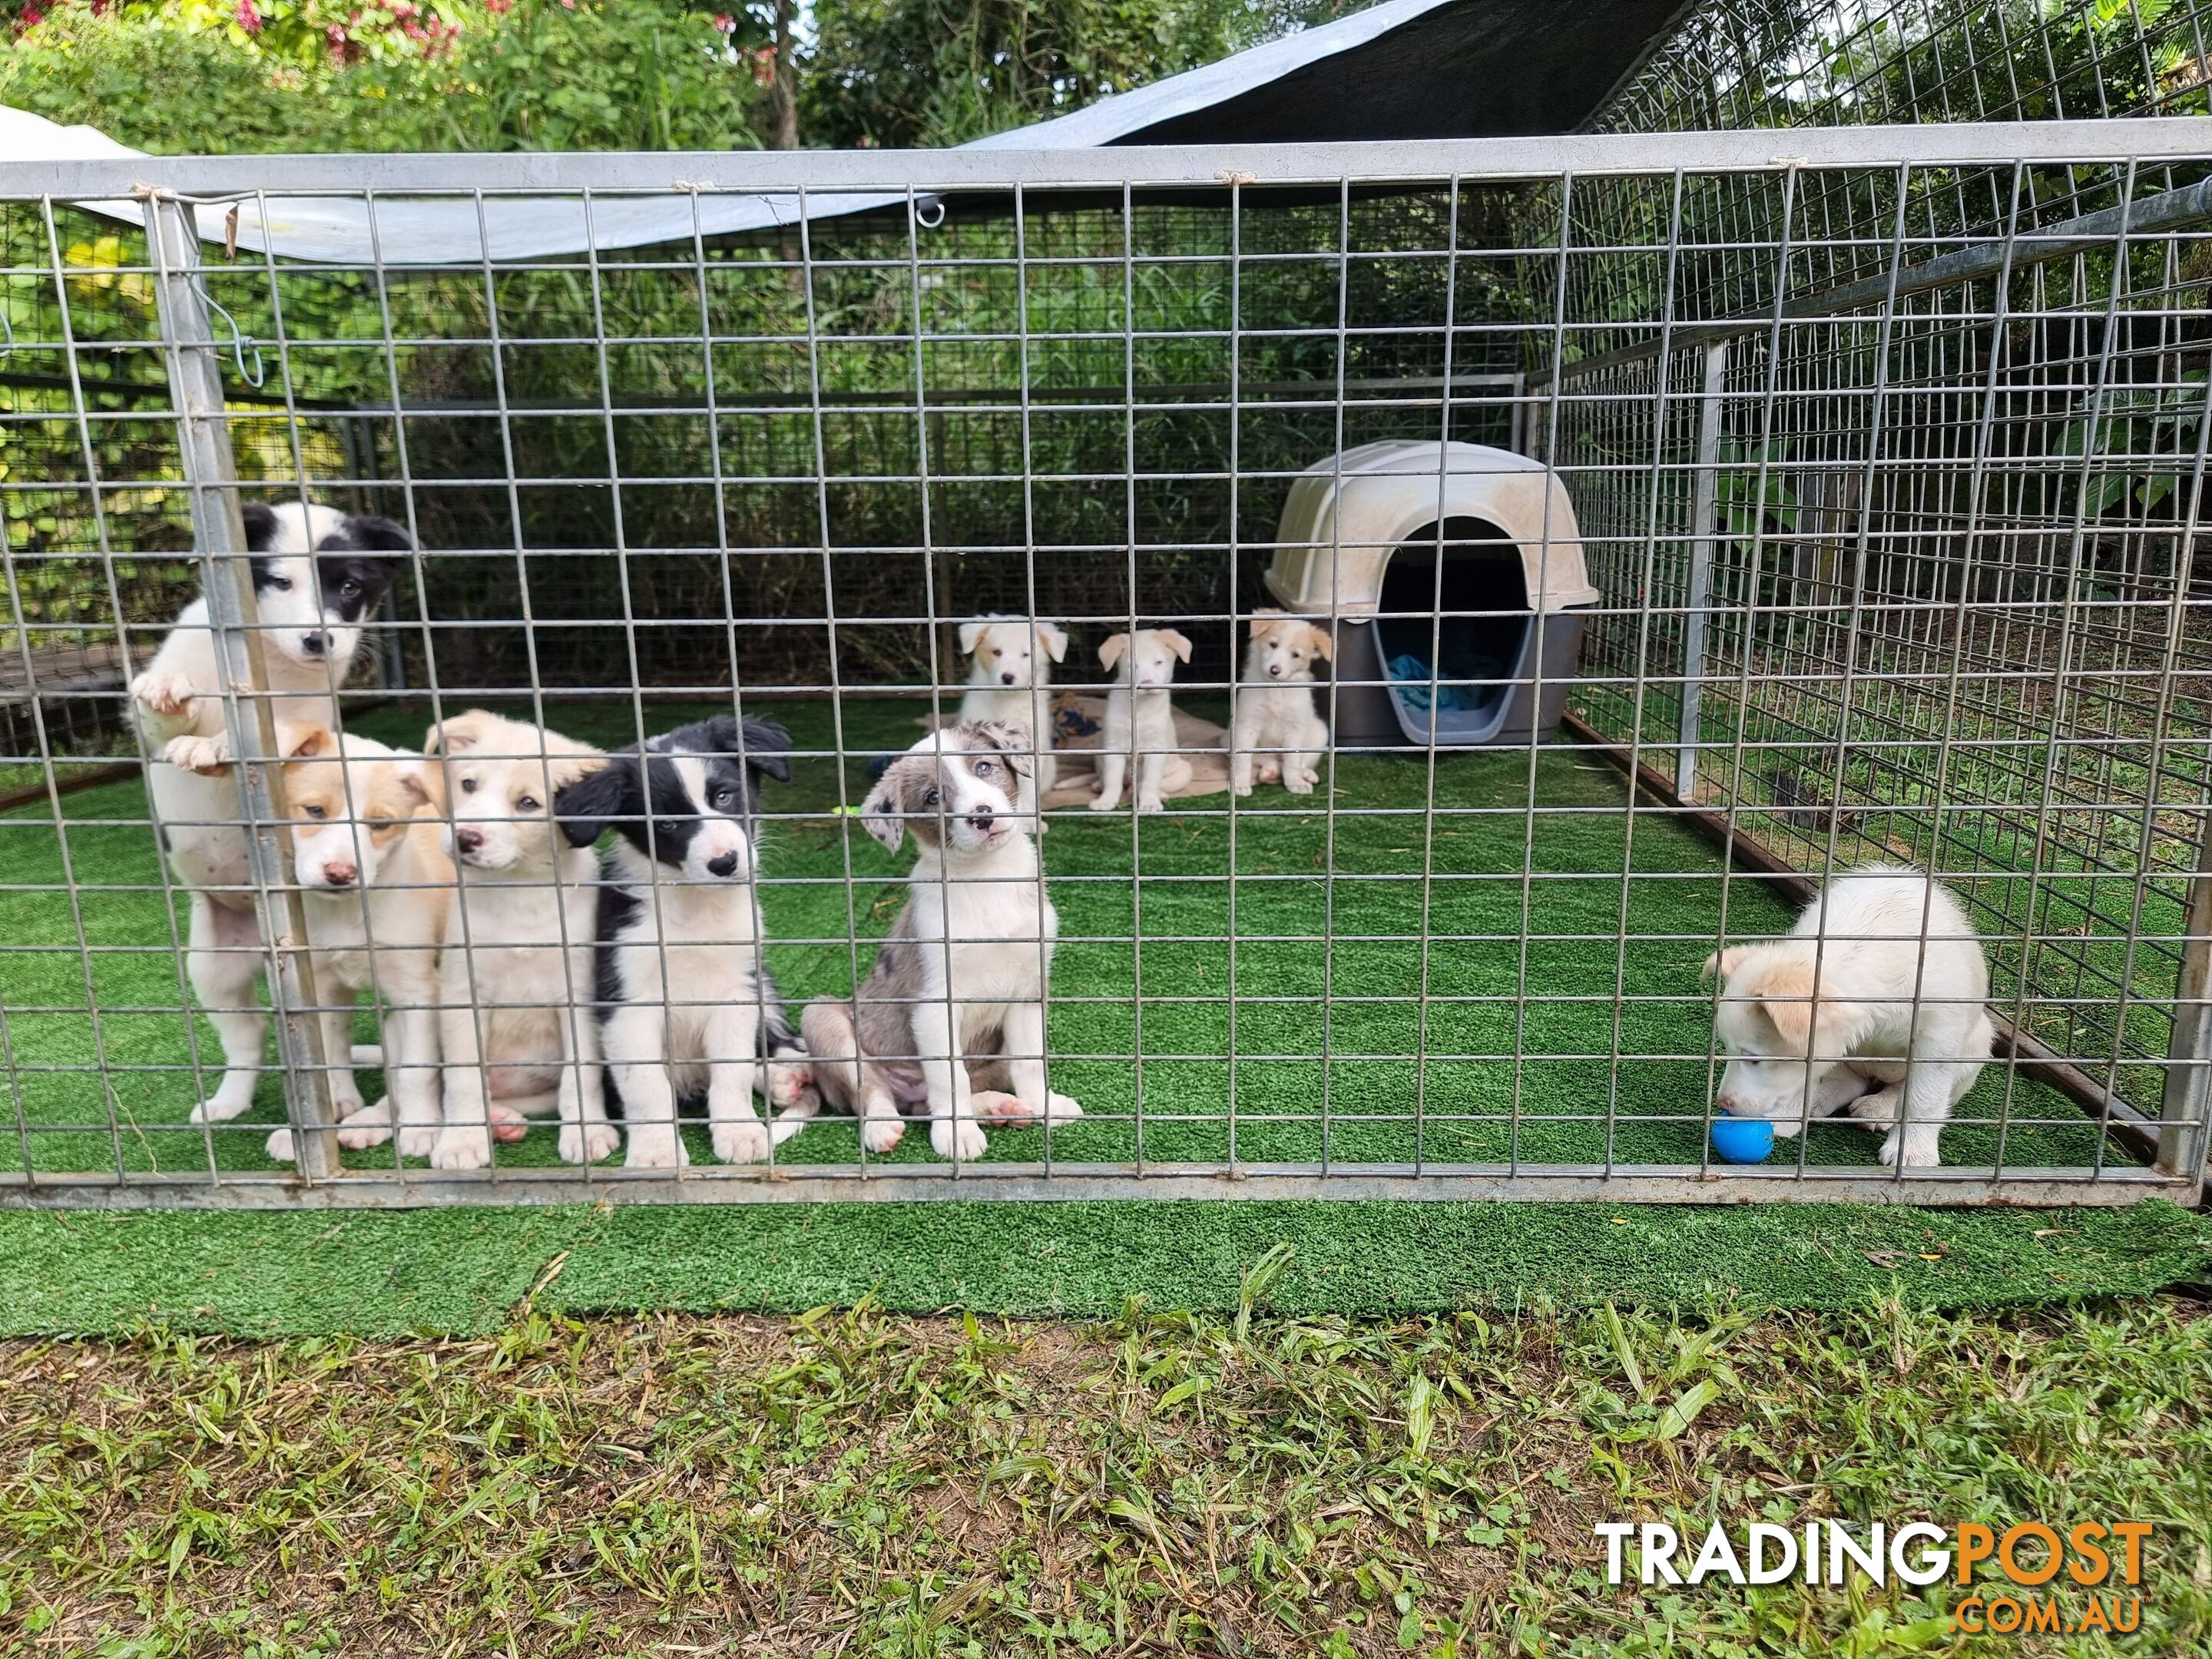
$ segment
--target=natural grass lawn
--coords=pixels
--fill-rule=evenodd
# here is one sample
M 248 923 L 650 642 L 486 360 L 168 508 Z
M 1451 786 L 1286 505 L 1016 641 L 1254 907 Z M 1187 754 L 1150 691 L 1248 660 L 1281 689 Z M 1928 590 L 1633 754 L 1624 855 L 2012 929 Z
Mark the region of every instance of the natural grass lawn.
M 0 1643 L 20 1654 L 179 1655 L 1108 1655 L 1753 1656 L 2203 1654 L 2212 1635 L 2212 1319 L 2173 1297 L 2006 1316 L 1932 1314 L 1899 1302 L 1856 1312 L 1669 1316 L 1594 1310 L 1370 1322 L 1270 1310 L 1278 1254 L 1253 1263 L 1238 1312 L 1191 1316 L 1133 1304 L 1108 1322 L 1067 1326 L 822 1311 L 799 1317 L 576 1319 L 526 1305 L 496 1334 L 465 1340 L 235 1342 L 152 1332 L 119 1342 L 18 1341 L 0 1348 Z M 2140 1633 L 2123 1639 L 1951 1636 L 1952 1588 L 1607 1588 L 1594 1522 L 1668 1519 L 1682 1530 L 1814 1518 L 2152 1522 Z
M 1345 757 L 1334 769 L 1336 813 L 1266 787 L 1230 823 L 1217 797 L 1139 822 L 1076 811 L 1057 817 L 1042 845 L 1063 930 L 1048 1029 L 1055 1085 L 1084 1103 L 1086 1118 L 1050 1134 L 1054 1160 L 1698 1162 L 1710 1089 L 1711 1007 L 1697 972 L 1717 939 L 1778 933 L 1791 916 L 1762 882 L 1723 877 L 1715 849 L 1662 812 L 1630 812 L 1621 779 L 1597 759 L 1563 748 L 1541 751 L 1531 773 L 1527 752 L 1446 756 L 1436 767 L 1434 836 L 1423 832 L 1427 768 L 1419 756 Z M 0 1161 L 42 1170 L 271 1170 L 260 1146 L 283 1106 L 273 1070 L 248 1118 L 208 1133 L 185 1124 L 197 1090 L 180 970 L 141 787 L 133 781 L 69 798 L 68 851 L 84 898 L 75 912 L 62 890 L 61 844 L 43 808 L 0 819 L 0 997 L 11 1083 L 22 1103 L 25 1133 L 0 1137 Z M 836 748 L 859 757 L 913 740 L 915 704 L 851 702 L 774 706 L 804 750 L 791 786 L 770 789 L 764 896 L 774 966 L 790 1000 L 843 994 L 901 907 L 910 853 L 892 858 L 842 817 Z M 1952 1164 L 2080 1164 L 2097 1160 L 2098 1134 L 2061 1096 L 1991 1066 L 1943 1139 Z M 594 702 L 551 709 L 562 730 L 611 744 L 635 735 L 629 707 Z M 778 1153 L 786 1163 L 851 1162 L 860 1152 L 849 1121 L 814 1126 Z M 1814 1164 L 1870 1164 L 1875 1138 L 1846 1123 L 1816 1127 L 1803 1153 Z M 420 742 L 422 711 L 386 708 L 355 723 L 393 742 Z M 995 1133 L 992 1157 L 1028 1162 L 1045 1156 L 1044 1130 Z M 510 1164 L 551 1164 L 555 1136 L 544 1130 L 500 1154 Z M 868 787 L 857 759 L 841 780 L 848 804 Z M 648 708 L 649 730 L 708 709 Z M 930 1160 L 926 1136 L 909 1135 L 895 1158 Z M 219 1060 L 211 1030 L 198 1023 L 199 1065 Z M 703 1134 L 693 1130 L 693 1163 L 712 1161 Z M 351 1160 L 390 1166 L 390 1147 Z

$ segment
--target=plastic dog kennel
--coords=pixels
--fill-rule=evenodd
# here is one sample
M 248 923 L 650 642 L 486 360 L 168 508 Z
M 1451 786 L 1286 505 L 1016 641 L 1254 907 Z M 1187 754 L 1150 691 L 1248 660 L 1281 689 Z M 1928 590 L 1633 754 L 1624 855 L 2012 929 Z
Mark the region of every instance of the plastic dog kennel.
M 1456 441 L 1395 441 L 1364 445 L 1310 468 L 1291 485 L 1266 581 L 1272 596 L 1293 614 L 1335 617 L 1334 738 L 1340 747 L 1429 744 L 1444 747 L 1520 744 L 1549 734 L 1559 723 L 1577 660 L 1586 607 L 1601 597 L 1589 580 L 1575 514 L 1560 479 L 1544 464 L 1504 450 Z

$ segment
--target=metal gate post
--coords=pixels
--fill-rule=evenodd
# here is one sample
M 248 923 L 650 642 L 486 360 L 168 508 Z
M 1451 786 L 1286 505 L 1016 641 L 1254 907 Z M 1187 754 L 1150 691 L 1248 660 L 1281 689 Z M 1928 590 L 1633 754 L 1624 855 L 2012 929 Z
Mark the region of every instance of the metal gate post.
M 2161 1172 L 2201 1182 L 2212 1141 L 2208 1139 L 2207 1108 L 2212 1108 L 2212 1003 L 2208 1003 L 2208 991 L 2212 991 L 2212 811 L 2206 811 L 2191 881 L 2183 962 L 2178 982 L 2166 1082 L 2160 1107 L 2157 1167 Z
M 275 708 L 261 692 L 268 684 L 216 341 L 200 276 L 200 246 L 192 208 L 172 197 L 147 196 L 149 245 L 157 270 L 157 307 L 172 393 L 179 420 L 180 461 L 200 562 L 231 749 L 238 760 L 257 920 L 269 954 L 267 980 L 296 1159 L 302 1176 L 320 1181 L 339 1172 L 331 1085 L 301 895 L 286 878 L 289 840 Z
M 1724 340 L 1705 348 L 1691 523 L 1690 566 L 1685 616 L 1684 666 L 1679 729 L 1676 793 L 1686 803 L 1692 799 L 1700 730 L 1702 685 L 1707 653 L 1708 618 L 1715 541 L 1723 399 L 1729 347 Z

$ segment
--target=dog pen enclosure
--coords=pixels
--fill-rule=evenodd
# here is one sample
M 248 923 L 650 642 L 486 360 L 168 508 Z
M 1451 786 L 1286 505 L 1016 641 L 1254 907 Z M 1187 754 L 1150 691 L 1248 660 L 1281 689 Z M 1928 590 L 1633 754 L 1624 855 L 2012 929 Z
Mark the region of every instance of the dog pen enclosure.
M 9 1077 L 10 1201 L 265 1205 L 673 1198 L 1285 1194 L 2106 1202 L 2198 1192 L 2205 1153 L 2208 671 L 2201 534 L 2212 149 L 2195 124 L 2143 119 L 1085 153 L 167 160 L 0 167 L 15 404 L 6 430 L 13 805 L 0 819 L 0 1058 Z M 120 685 L 196 588 L 234 593 L 238 501 L 307 496 L 399 520 L 419 544 L 339 703 L 348 730 L 413 745 L 433 719 L 489 705 L 609 746 L 733 708 L 790 727 L 794 779 L 769 790 L 761 905 L 787 998 L 849 994 L 900 904 L 905 869 L 858 831 L 868 767 L 957 702 L 957 623 L 989 611 L 1054 618 L 1073 634 L 1062 684 L 1096 688 L 1105 635 L 1171 625 L 1194 641 L 1177 706 L 1224 726 L 1245 623 L 1271 605 L 1380 632 L 1341 597 L 1364 568 L 1434 699 L 1526 693 L 1527 728 L 1482 750 L 1359 716 L 1407 690 L 1377 648 L 1342 652 L 1316 702 L 1339 734 L 1316 795 L 1191 796 L 1160 815 L 1055 813 L 1040 844 L 1062 933 L 1048 995 L 1048 1063 L 1083 1119 L 997 1132 L 980 1163 L 864 1152 L 849 1122 L 817 1122 L 758 1166 L 565 1167 L 542 1128 L 466 1175 L 337 1145 L 304 953 L 268 949 L 280 1065 L 244 1119 L 189 1122 L 219 1063 L 180 970 L 181 902 L 138 782 L 93 767 L 131 741 Z M 1929 866 L 1960 892 L 1988 948 L 2000 1045 L 1928 1170 L 1881 1168 L 1863 1129 L 1824 1122 L 1753 1168 L 1717 1164 L 1705 1140 L 1719 1060 L 1700 963 L 1719 943 L 1783 932 L 1810 880 L 1874 858 Z M 1370 443 L 1438 504 L 1386 547 L 1298 533 L 1301 478 L 1338 488 Z M 1455 511 L 1443 444 L 1480 447 L 1564 503 L 1533 529 Z M 277 936 L 297 937 L 268 768 L 250 767 L 240 807 L 260 850 L 254 894 Z M 1449 635 L 1492 626 L 1528 643 L 1511 665 L 1454 673 Z M 267 700 L 246 683 L 227 702 L 247 754 L 268 753 Z M 262 1150 L 289 1120 L 295 1163 Z

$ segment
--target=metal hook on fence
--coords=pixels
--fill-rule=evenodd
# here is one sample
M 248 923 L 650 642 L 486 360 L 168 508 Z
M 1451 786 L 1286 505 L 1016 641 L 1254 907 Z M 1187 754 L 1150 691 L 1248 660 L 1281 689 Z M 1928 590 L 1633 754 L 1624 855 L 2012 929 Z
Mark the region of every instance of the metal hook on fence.
M 917 199 L 915 204 L 913 212 L 915 222 L 922 229 L 933 230 L 944 224 L 946 210 L 945 201 L 941 197 L 932 196 Z M 933 209 L 934 217 L 927 216 Z
M 208 292 L 204 283 L 195 284 L 204 304 L 229 328 L 234 360 L 240 377 L 252 388 L 260 389 L 265 382 L 265 362 L 256 337 L 246 333 L 230 313 Z M 251 369 L 246 367 L 246 352 L 250 348 L 252 353 L 253 364 Z

